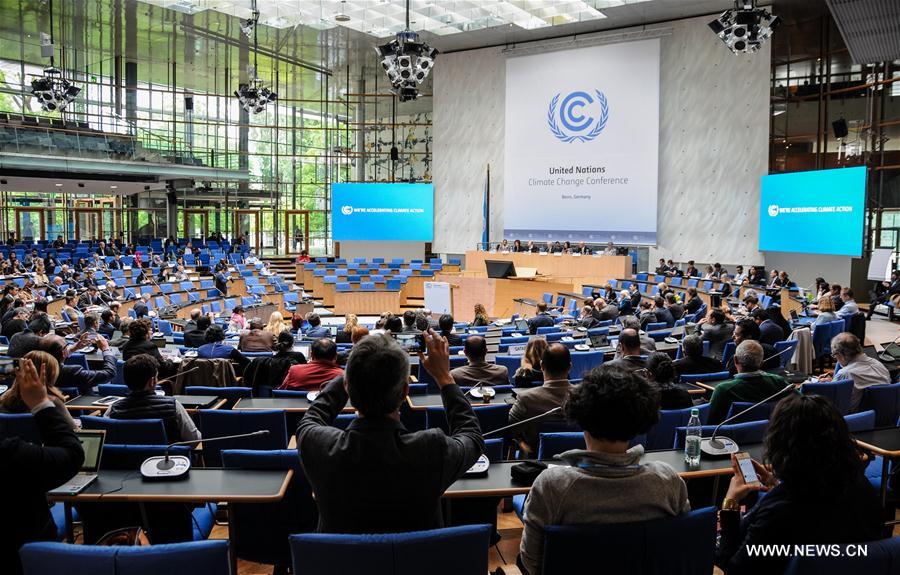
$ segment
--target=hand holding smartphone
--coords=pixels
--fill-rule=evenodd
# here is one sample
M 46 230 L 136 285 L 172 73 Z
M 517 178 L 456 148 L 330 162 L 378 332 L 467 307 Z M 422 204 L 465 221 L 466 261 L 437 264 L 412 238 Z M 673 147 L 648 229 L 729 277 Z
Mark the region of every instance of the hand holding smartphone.
M 741 476 L 743 476 L 744 484 L 751 487 L 760 487 L 762 484 L 756 472 L 751 456 L 746 452 L 738 452 L 735 456 Z

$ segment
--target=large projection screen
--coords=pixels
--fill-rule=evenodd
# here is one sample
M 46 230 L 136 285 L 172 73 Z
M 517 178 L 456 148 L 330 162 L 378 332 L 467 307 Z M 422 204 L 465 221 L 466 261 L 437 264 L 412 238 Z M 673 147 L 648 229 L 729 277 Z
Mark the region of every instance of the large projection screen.
M 659 123 L 659 38 L 637 41 L 507 58 L 505 134 L 504 237 L 510 240 L 607 242 L 656 245 L 657 216 Z

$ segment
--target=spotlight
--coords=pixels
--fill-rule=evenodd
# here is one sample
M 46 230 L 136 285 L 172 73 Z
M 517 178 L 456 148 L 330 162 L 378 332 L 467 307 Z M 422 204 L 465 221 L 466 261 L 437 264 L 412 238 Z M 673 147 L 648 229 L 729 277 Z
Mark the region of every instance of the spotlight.
M 396 38 L 386 44 L 374 47 L 381 60 L 382 66 L 392 86 L 391 91 L 399 96 L 401 101 L 415 100 L 418 96 L 418 85 L 425 81 L 434 65 L 434 61 L 439 52 L 435 49 L 420 41 L 417 33 L 407 29 L 397 34 Z
M 43 111 L 63 111 L 68 104 L 72 103 L 80 92 L 81 88 L 71 83 L 62 76 L 61 70 L 52 66 L 44 69 L 44 76 L 32 79 L 32 92 L 39 102 Z
M 266 87 L 264 87 L 259 79 L 254 78 L 249 84 L 240 84 L 239 89 L 234 92 L 240 103 L 242 109 L 252 114 L 257 114 L 263 111 L 267 103 L 277 100 L 277 94 Z
M 770 38 L 781 22 L 779 16 L 773 16 L 766 8 L 757 8 L 757 0 L 735 0 L 735 8 L 724 12 L 715 20 L 708 23 L 709 27 L 734 54 L 756 52 L 761 46 L 763 42 Z
M 259 11 L 254 7 L 252 16 L 247 20 L 240 20 L 241 28 L 241 32 L 248 38 L 253 38 L 253 31 L 256 30 L 256 23 L 259 22 Z

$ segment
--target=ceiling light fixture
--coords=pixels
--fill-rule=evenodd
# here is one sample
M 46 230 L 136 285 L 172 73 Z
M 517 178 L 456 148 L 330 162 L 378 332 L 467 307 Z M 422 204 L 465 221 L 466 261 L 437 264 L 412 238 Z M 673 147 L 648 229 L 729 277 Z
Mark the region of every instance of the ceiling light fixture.
M 341 5 L 340 11 L 334 16 L 335 21 L 340 22 L 348 22 L 352 19 L 350 17 L 346 12 L 346 0 L 342 0 Z
M 409 0 L 406 0 L 406 28 L 397 34 L 395 38 L 389 43 L 374 47 L 381 60 L 381 64 L 392 86 L 391 92 L 399 96 L 401 101 L 415 100 L 419 95 L 418 86 L 426 79 L 434 65 L 434 61 L 439 52 L 425 43 L 420 41 L 418 34 L 410 29 L 410 11 Z
M 239 20 L 241 32 L 248 38 L 252 38 L 254 34 L 257 25 L 259 21 L 260 13 L 256 8 L 256 4 L 254 2 L 250 19 L 244 20 Z
M 277 94 L 264 86 L 261 80 L 256 76 L 258 68 L 257 65 L 258 45 L 257 36 L 257 27 L 254 22 L 251 32 L 254 45 L 254 63 L 252 69 L 249 74 L 251 78 L 248 83 L 241 83 L 234 94 L 238 99 L 241 107 L 244 111 L 253 114 L 257 114 L 263 111 L 268 103 L 277 100 Z M 252 10 L 254 21 L 258 20 L 259 15 L 256 0 L 252 1 Z
M 43 69 L 43 76 L 34 78 L 31 83 L 32 93 L 38 100 L 43 111 L 51 112 L 64 110 L 66 106 L 75 100 L 81 89 L 65 79 L 61 70 L 55 67 L 54 56 L 55 47 L 53 43 L 53 5 L 52 0 L 49 3 L 49 11 L 50 29 L 49 40 L 50 66 Z
M 761 46 L 763 42 L 770 38 L 781 22 L 779 16 L 773 16 L 766 8 L 757 8 L 757 0 L 735 0 L 735 8 L 725 11 L 716 19 L 707 24 L 734 54 L 757 52 Z

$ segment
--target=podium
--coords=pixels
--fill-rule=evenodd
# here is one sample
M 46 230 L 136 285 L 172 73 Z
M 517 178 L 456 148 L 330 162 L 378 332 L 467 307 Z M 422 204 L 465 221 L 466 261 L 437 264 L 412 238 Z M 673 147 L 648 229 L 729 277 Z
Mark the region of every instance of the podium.
M 527 300 L 542 301 L 544 293 L 573 292 L 574 284 L 538 278 L 522 279 L 499 279 L 465 276 L 455 276 L 441 279 L 450 282 L 452 289 L 453 316 L 456 321 L 470 321 L 474 319 L 474 305 L 481 302 L 485 307 L 489 317 L 508 318 L 515 313 L 525 313 L 530 316 L 536 313 L 535 308 L 514 300 Z

